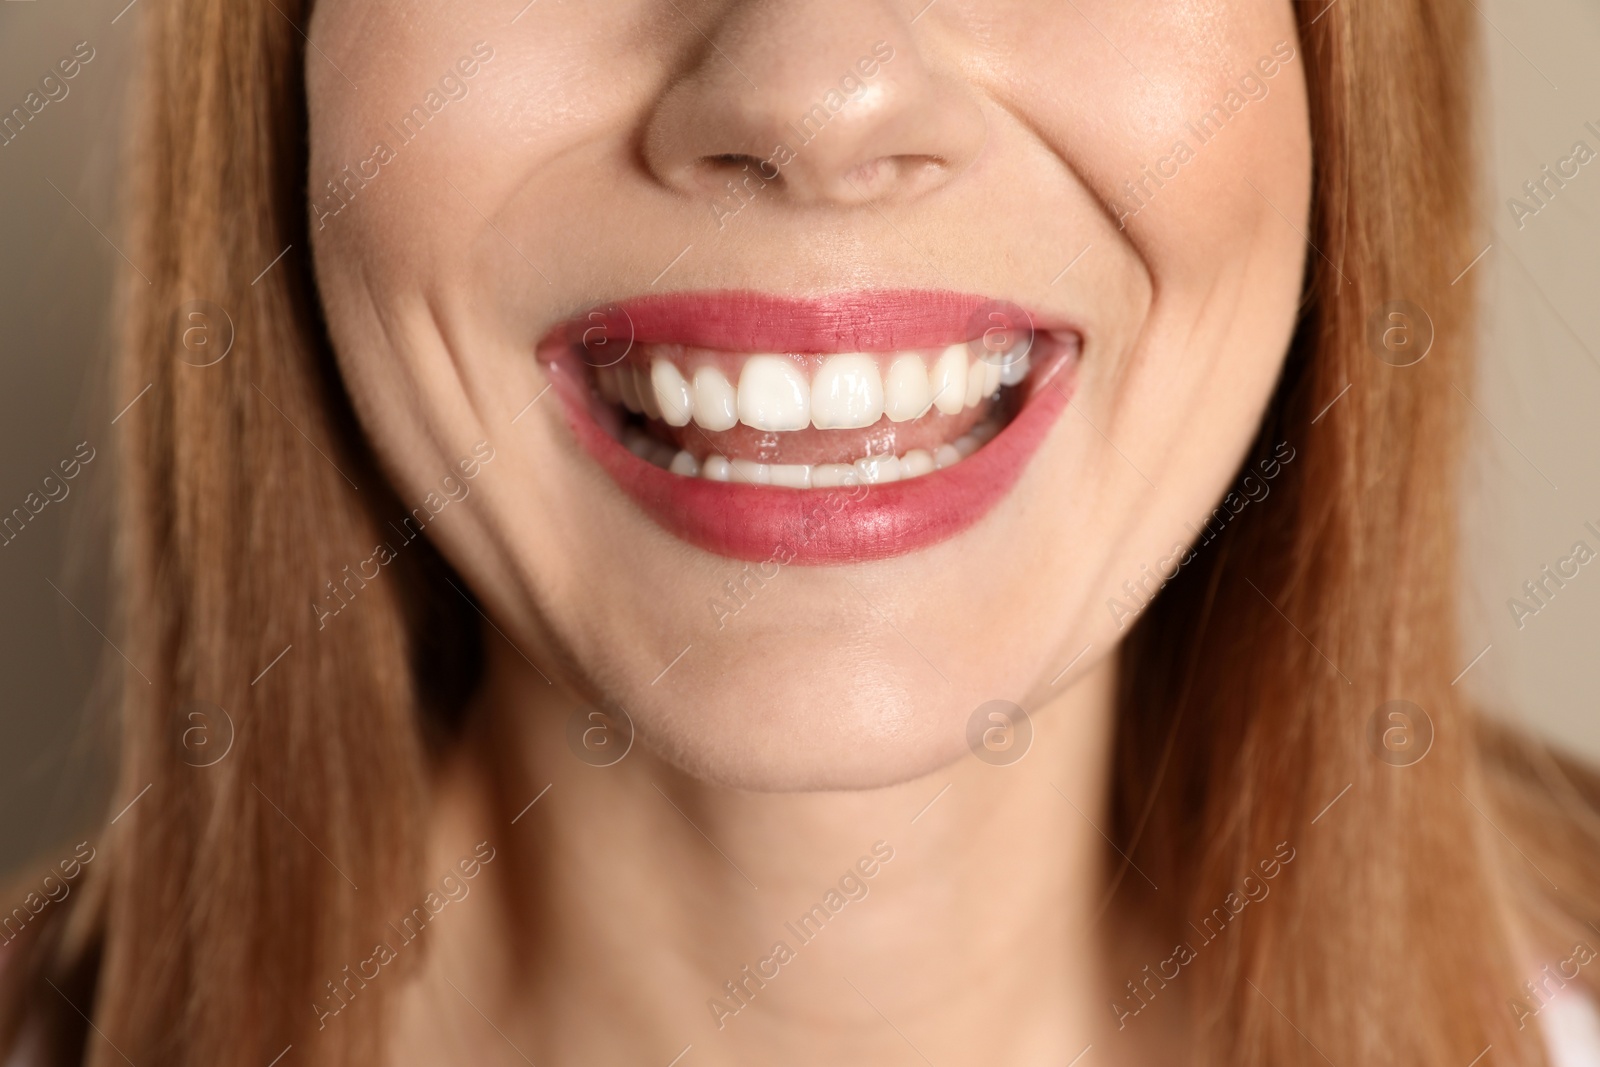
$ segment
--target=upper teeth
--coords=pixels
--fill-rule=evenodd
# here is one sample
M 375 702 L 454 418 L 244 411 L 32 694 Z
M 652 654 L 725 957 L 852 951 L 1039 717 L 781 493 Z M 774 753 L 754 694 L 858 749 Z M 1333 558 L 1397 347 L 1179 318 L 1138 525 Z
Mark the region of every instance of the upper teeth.
M 973 356 L 964 342 L 933 353 L 908 352 L 883 355 L 848 353 L 823 357 L 812 378 L 800 361 L 783 355 L 759 354 L 744 359 L 736 388 L 716 363 L 702 363 L 688 374 L 668 357 L 653 354 L 647 368 L 631 361 L 597 370 L 597 384 L 603 398 L 677 427 L 693 422 L 707 430 L 727 430 L 740 422 L 762 431 L 792 431 L 814 426 L 820 429 L 869 428 L 885 416 L 895 423 L 914 419 L 934 410 L 951 416 L 995 393 L 1003 385 L 1018 385 L 1030 370 L 1026 353 L 1004 364 Z

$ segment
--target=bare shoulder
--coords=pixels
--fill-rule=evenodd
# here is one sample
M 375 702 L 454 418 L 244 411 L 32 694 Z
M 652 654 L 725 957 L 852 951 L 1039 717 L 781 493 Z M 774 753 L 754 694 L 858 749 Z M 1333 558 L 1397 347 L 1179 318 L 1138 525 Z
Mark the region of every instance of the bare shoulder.
M 1554 998 L 1540 1012 L 1539 1019 L 1551 1067 L 1600 1067 L 1600 1011 L 1593 996 L 1580 987 L 1575 987 Z

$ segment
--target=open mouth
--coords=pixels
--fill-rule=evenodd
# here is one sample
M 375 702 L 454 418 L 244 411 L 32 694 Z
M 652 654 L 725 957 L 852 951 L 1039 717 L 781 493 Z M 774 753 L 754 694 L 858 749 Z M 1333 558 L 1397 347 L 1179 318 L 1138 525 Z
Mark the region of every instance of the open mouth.
M 1004 495 L 1068 398 L 1082 346 L 1076 329 L 1039 327 L 1030 314 L 1010 303 L 947 293 L 858 293 L 816 302 L 744 293 L 681 294 L 610 306 L 559 327 L 538 347 L 580 440 L 622 487 L 665 528 L 704 548 L 738 559 L 817 563 L 868 560 L 913 550 L 964 530 Z

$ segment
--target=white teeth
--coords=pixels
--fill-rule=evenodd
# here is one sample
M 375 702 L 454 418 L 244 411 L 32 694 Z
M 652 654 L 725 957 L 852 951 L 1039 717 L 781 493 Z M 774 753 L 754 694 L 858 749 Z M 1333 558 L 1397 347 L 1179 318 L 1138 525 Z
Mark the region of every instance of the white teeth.
M 913 421 L 934 411 L 953 416 L 1026 380 L 1033 366 L 1026 353 L 975 357 L 968 342 L 937 349 L 885 353 L 842 353 L 818 358 L 769 353 L 745 357 L 734 382 L 717 362 L 705 362 L 686 372 L 681 357 L 650 352 L 648 363 L 631 361 L 595 370 L 595 388 L 603 400 L 678 428 L 692 423 L 708 431 L 727 431 L 742 423 L 763 432 L 791 432 L 813 427 L 822 430 L 866 429 L 886 417 L 894 423 Z
M 822 365 L 811 385 L 811 421 L 818 429 L 844 429 L 869 427 L 878 422 L 884 411 L 884 388 L 876 360 L 863 354 L 847 354 L 829 357 Z
M 966 376 L 968 357 L 967 344 L 950 345 L 938 358 L 929 377 L 934 406 L 944 414 L 959 414 L 965 405 Z
M 693 401 L 690 385 L 672 361 L 658 358 L 651 362 L 650 375 L 653 397 L 664 421 L 674 427 L 685 426 L 691 420 Z
M 1020 355 L 1013 357 L 1001 367 L 1000 384 L 1008 387 L 1018 385 L 1025 379 L 1031 368 L 1031 361 L 1028 353 L 1024 352 Z
M 898 481 L 901 477 L 901 462 L 897 457 L 891 456 L 871 456 L 858 459 L 854 464 L 861 477 L 862 481 L 868 484 L 880 484 Z
M 905 478 L 911 478 L 930 473 L 936 469 L 934 457 L 930 452 L 922 449 L 917 449 L 909 452 L 901 459 L 901 468 L 900 477 Z
M 624 427 L 621 443 L 633 454 L 658 467 L 682 476 L 721 482 L 800 489 L 822 489 L 861 485 L 881 485 L 920 477 L 957 465 L 1001 432 L 998 422 L 991 419 L 979 424 L 953 442 L 940 445 L 935 450 L 913 449 L 898 457 L 888 454 L 863 456 L 852 464 L 771 464 L 740 458 L 731 460 L 716 453 L 699 462 L 688 450 L 675 450 L 636 427 Z
M 745 459 L 735 459 L 731 461 L 733 474 L 731 480 L 758 485 L 771 484 L 770 470 L 768 465 Z
M 776 355 L 759 355 L 749 358 L 744 364 L 739 381 L 737 402 L 739 421 L 759 430 L 770 431 L 793 431 L 807 427 L 811 420 L 809 383 L 800 368 L 792 361 Z
M 822 464 L 811 467 L 811 482 L 812 488 L 828 488 L 859 484 L 861 480 L 859 473 L 852 464 Z
M 892 422 L 903 422 L 920 417 L 929 407 L 932 397 L 928 373 L 920 356 L 912 353 L 896 358 L 890 366 L 885 387 L 885 413 Z
M 714 366 L 704 365 L 695 371 L 692 384 L 693 400 L 693 419 L 702 428 L 715 431 L 730 430 L 738 421 L 736 392 L 726 376 Z
M 790 488 L 805 489 L 810 488 L 812 484 L 812 466 L 805 464 L 774 464 L 767 466 L 771 484 Z
M 983 389 L 985 378 L 985 362 L 980 358 L 972 362 L 967 371 L 966 386 L 964 397 L 964 406 L 969 407 L 976 406 L 986 394 Z
M 1002 368 L 998 363 L 987 360 L 979 360 L 980 364 L 984 367 L 985 374 L 981 394 L 985 397 L 993 396 L 1001 386 Z
M 662 419 L 662 412 L 658 404 L 652 381 L 651 369 L 643 367 L 632 367 L 631 374 L 634 380 L 634 390 L 640 402 L 643 414 L 648 418 Z

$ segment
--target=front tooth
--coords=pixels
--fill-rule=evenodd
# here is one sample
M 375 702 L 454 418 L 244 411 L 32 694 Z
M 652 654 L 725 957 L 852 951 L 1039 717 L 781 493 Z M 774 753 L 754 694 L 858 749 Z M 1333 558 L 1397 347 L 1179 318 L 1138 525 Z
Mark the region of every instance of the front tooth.
M 976 406 L 985 395 L 984 388 L 986 362 L 981 356 L 972 362 L 967 371 L 966 389 L 964 397 L 964 406 L 971 407 Z
M 727 378 L 716 366 L 703 365 L 694 372 L 692 385 L 693 397 L 693 419 L 702 428 L 715 431 L 730 430 L 738 421 L 735 390 Z
M 1000 384 L 1008 387 L 1018 385 L 1025 379 L 1031 368 L 1031 360 L 1029 354 L 1025 351 L 1014 356 L 1001 368 L 1000 379 Z
M 922 449 L 917 449 L 909 452 L 900 460 L 901 478 L 912 478 L 933 472 L 936 468 L 934 457 L 930 452 Z
M 732 465 L 726 458 L 720 455 L 713 454 L 708 456 L 702 465 L 700 475 L 704 479 L 722 482 L 729 482 L 732 478 Z
M 689 477 L 696 477 L 700 472 L 700 464 L 693 455 L 680 449 L 674 456 L 668 468 L 672 473 Z
M 943 414 L 959 414 L 964 407 L 968 360 L 967 346 L 963 343 L 949 346 L 938 358 L 930 375 L 930 386 L 934 404 Z
M 771 485 L 801 489 L 809 489 L 812 484 L 812 466 L 805 464 L 770 464 L 767 469 Z
M 735 459 L 731 461 L 734 480 L 749 484 L 771 484 L 770 469 L 768 465 L 745 459 Z
M 811 384 L 811 421 L 818 429 L 845 429 L 870 427 L 880 420 L 884 409 L 884 389 L 876 360 L 860 353 L 831 356 L 825 361 Z
M 862 481 L 869 484 L 879 484 L 897 481 L 901 476 L 901 461 L 890 454 L 889 456 L 869 456 L 857 460 L 854 465 Z
M 739 421 L 760 430 L 769 431 L 791 431 L 803 429 L 811 422 L 809 384 L 804 374 L 791 360 L 775 355 L 756 355 L 746 361 L 739 380 L 737 403 Z
M 891 421 L 902 422 L 917 418 L 928 409 L 932 397 L 928 373 L 920 356 L 913 354 L 906 354 L 897 358 L 891 363 L 885 388 L 885 413 Z
M 830 488 L 860 484 L 862 480 L 860 473 L 853 464 L 816 464 L 811 471 L 811 484 L 813 488 Z
M 936 467 L 942 469 L 955 465 L 964 457 L 952 444 L 943 444 L 935 451 L 934 456 Z
M 687 425 L 691 418 L 693 402 L 689 383 L 673 363 L 664 359 L 654 359 L 650 369 L 651 389 L 655 403 L 664 421 L 675 428 Z

